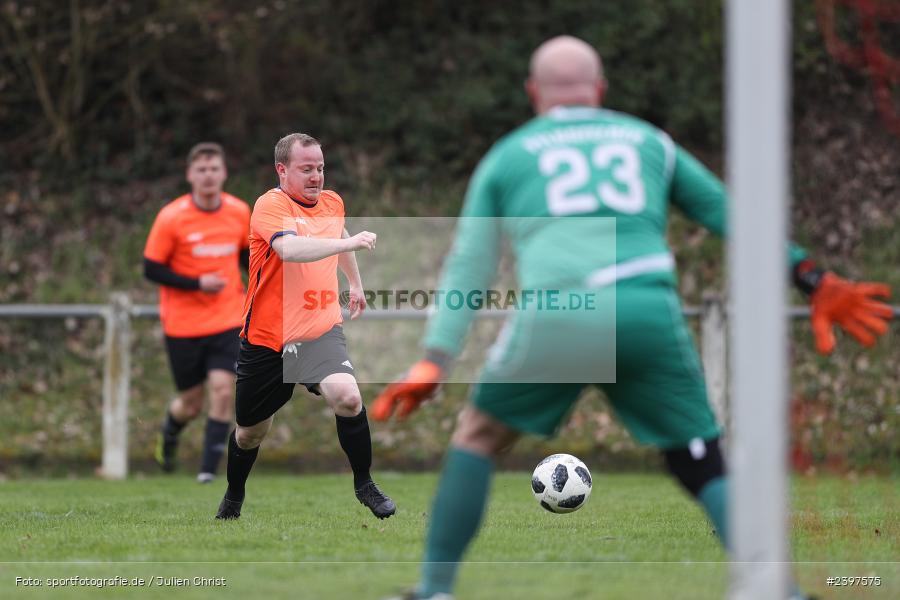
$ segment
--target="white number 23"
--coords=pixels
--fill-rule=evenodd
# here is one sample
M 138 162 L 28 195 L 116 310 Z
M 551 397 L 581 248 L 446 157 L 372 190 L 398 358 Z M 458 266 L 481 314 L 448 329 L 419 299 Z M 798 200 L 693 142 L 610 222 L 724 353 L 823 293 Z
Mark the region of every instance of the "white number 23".
M 621 188 L 606 180 L 599 184 L 595 194 L 588 191 L 581 191 L 590 179 L 590 167 L 587 156 L 580 150 L 572 147 L 559 147 L 546 150 L 539 156 L 539 169 L 543 176 L 552 177 L 545 188 L 549 214 L 556 216 L 593 212 L 599 209 L 601 201 L 612 210 L 627 214 L 636 214 L 643 210 L 646 202 L 644 186 L 641 176 L 639 155 L 633 146 L 625 144 L 605 144 L 594 147 L 590 157 L 594 167 L 600 169 L 607 169 L 615 160 L 620 161 L 611 169 L 611 177 Z M 568 165 L 568 171 L 557 174 L 562 165 Z

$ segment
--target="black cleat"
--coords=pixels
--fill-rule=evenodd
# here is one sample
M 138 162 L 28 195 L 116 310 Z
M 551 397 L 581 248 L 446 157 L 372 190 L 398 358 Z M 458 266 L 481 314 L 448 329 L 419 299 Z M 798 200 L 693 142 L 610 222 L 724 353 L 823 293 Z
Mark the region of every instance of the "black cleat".
M 170 437 L 159 431 L 157 438 L 157 442 L 155 450 L 155 457 L 157 462 L 163 471 L 167 473 L 174 472 L 177 466 L 176 459 L 176 453 L 178 442 L 178 437 Z
M 355 494 L 360 503 L 368 507 L 377 518 L 382 519 L 389 517 L 395 513 L 396 509 L 395 503 L 386 495 L 383 493 L 373 481 L 369 481 L 356 490 Z
M 233 501 L 223 497 L 223 499 L 219 506 L 215 519 L 229 520 L 238 519 L 241 514 L 241 510 L 242 502 Z

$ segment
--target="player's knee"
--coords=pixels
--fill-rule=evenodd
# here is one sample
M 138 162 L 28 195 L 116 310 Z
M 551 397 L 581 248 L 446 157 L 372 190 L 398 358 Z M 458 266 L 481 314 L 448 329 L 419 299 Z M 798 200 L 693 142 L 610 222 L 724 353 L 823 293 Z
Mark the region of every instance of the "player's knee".
M 235 431 L 235 440 L 239 448 L 246 449 L 250 449 L 258 447 L 262 442 L 266 434 L 266 430 L 257 428 L 245 428 L 238 426 Z
M 191 388 L 181 391 L 177 399 L 173 405 L 173 413 L 177 412 L 177 416 L 183 419 L 192 420 L 198 416 L 202 410 L 203 404 L 203 385 L 198 385 Z
M 696 497 L 706 484 L 715 479 L 722 477 L 725 473 L 724 460 L 721 453 L 718 437 L 708 441 L 704 441 L 699 438 L 692 440 L 686 448 L 673 449 L 664 451 L 665 461 L 668 469 L 691 494 Z
M 210 397 L 211 401 L 219 403 L 225 403 L 233 401 L 233 385 L 221 382 L 210 385 Z
M 362 400 L 360 392 L 356 386 L 344 386 L 335 395 L 332 401 L 333 411 L 340 416 L 354 416 L 360 413 L 362 406 Z
M 458 448 L 463 448 L 482 455 L 495 456 L 510 448 L 516 439 L 518 435 L 498 421 L 475 409 L 469 407 L 461 413 L 451 441 L 452 445 Z
M 200 400 L 194 399 L 188 401 L 182 400 L 182 408 L 183 414 L 188 420 L 192 420 L 198 417 L 202 410 L 202 397 Z

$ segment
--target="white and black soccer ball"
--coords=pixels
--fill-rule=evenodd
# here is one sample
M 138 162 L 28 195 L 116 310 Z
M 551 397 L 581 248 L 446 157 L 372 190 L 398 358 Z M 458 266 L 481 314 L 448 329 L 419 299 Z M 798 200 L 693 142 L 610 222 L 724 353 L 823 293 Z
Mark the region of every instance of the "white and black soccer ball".
M 589 470 L 581 460 L 569 454 L 554 454 L 542 460 L 534 470 L 531 483 L 533 494 L 543 508 L 554 513 L 566 513 L 573 512 L 584 506 L 590 496 L 592 488 L 592 480 Z

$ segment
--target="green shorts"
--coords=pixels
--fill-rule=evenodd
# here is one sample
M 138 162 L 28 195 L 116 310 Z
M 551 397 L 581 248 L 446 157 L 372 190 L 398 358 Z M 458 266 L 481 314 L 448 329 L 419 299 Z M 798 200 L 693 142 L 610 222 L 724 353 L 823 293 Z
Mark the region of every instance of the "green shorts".
M 549 333 L 535 335 L 523 318 L 507 335 L 507 353 L 520 355 L 513 361 L 488 363 L 472 390 L 470 400 L 479 409 L 515 430 L 551 437 L 565 421 L 586 385 L 595 385 L 604 391 L 618 417 L 639 442 L 666 449 L 684 447 L 694 438 L 711 439 L 719 435 L 719 428 L 709 404 L 701 365 L 692 336 L 685 322 L 677 293 L 668 283 L 651 281 L 631 281 L 618 284 L 615 294 L 614 330 L 604 334 L 602 326 L 556 327 L 558 338 L 551 341 Z M 610 370 L 609 352 L 614 354 L 613 375 L 578 380 L 562 378 L 529 379 L 525 372 L 533 372 L 558 353 L 570 355 L 562 362 L 570 365 L 576 355 L 581 357 L 580 373 L 589 373 L 595 363 L 599 374 Z M 591 345 L 599 348 L 613 339 L 614 352 L 590 351 Z M 510 372 L 509 363 L 520 373 Z

